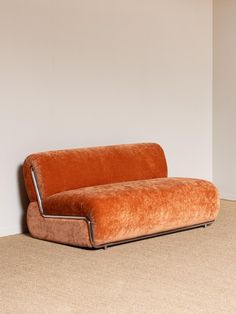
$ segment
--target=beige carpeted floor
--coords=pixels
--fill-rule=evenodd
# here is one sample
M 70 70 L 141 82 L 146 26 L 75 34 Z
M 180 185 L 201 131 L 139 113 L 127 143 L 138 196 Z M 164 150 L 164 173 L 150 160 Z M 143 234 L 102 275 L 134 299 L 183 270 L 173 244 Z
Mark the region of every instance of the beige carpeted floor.
M 0 313 L 14 313 L 31 314 L 44 313 L 52 314 L 57 313 L 103 313 L 147 314 L 156 313 L 236 313 L 236 202 L 222 201 L 222 208 L 217 221 L 211 227 L 198 229 L 109 248 L 105 250 L 90 251 L 62 245 L 55 244 L 34 239 L 27 235 L 19 235 L 0 238 Z

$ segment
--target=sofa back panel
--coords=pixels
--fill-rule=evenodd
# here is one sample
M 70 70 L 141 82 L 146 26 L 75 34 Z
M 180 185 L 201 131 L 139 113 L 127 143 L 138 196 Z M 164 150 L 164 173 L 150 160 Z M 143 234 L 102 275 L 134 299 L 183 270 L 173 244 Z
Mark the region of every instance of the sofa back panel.
M 147 143 L 141 144 L 130 144 L 85 148 L 45 152 L 30 155 L 26 159 L 23 166 L 24 176 L 27 191 L 30 201 L 35 201 L 36 197 L 30 172 L 30 168 L 33 167 L 37 180 L 41 196 L 44 199 L 49 196 L 60 192 L 83 187 L 120 182 L 147 179 L 163 177 L 167 177 L 167 166 L 165 156 L 163 151 L 159 144 Z

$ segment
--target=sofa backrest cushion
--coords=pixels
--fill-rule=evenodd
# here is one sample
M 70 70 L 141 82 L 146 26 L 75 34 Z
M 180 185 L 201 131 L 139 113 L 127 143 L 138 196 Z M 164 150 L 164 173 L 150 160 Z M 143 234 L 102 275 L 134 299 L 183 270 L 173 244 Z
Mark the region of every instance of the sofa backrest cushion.
M 59 192 L 90 186 L 121 182 L 155 178 L 167 176 L 167 166 L 165 156 L 163 150 L 158 144 L 150 143 L 143 143 L 141 144 L 128 144 L 99 147 L 73 149 L 45 152 L 33 154 L 27 157 L 24 163 L 23 170 L 26 188 L 30 201 L 36 201 L 36 196 L 31 175 L 31 166 L 35 174 L 42 199 Z

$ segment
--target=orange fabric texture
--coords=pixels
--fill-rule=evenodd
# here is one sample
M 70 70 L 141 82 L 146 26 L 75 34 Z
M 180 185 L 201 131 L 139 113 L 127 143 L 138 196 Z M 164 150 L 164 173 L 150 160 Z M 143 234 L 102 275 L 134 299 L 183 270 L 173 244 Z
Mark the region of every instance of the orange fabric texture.
M 31 235 L 36 238 L 49 241 L 71 245 L 75 246 L 86 247 L 91 247 L 89 236 L 87 223 L 82 220 L 45 218 L 41 216 L 37 202 L 31 202 L 28 208 L 27 213 L 27 224 Z
M 172 229 L 182 227 L 214 220 L 217 214 L 219 207 L 218 194 L 213 184 L 204 180 L 180 178 L 159 178 L 157 179 L 143 180 L 103 185 L 78 189 L 59 193 L 49 197 L 44 203 L 45 213 L 53 215 L 75 215 L 88 217 L 93 224 L 94 228 L 94 237 L 97 244 L 122 240 Z
M 27 218 L 30 233 L 37 238 L 84 247 L 91 247 L 87 222 L 68 219 L 46 218 L 41 215 L 38 207 L 30 170 L 33 166 L 42 200 L 44 210 L 46 215 L 73 216 L 82 216 L 88 218 L 93 227 L 94 244 L 99 245 L 178 228 L 185 227 L 215 220 L 219 209 L 219 196 L 217 190 L 213 184 L 205 180 L 181 178 L 167 178 L 167 166 L 164 152 L 158 144 L 148 143 L 139 144 L 117 145 L 104 147 L 86 148 L 46 152 L 31 155 L 26 159 L 23 167 L 26 189 L 31 202 L 28 209 Z
M 36 197 L 31 176 L 30 169 L 32 166 L 36 174 L 41 195 L 43 199 L 58 192 L 90 186 L 135 180 L 147 179 L 167 176 L 167 167 L 164 153 L 162 149 L 158 144 L 133 144 L 88 148 L 54 151 L 35 154 L 28 156 L 24 164 L 23 169 L 26 187 L 30 201 L 35 201 Z

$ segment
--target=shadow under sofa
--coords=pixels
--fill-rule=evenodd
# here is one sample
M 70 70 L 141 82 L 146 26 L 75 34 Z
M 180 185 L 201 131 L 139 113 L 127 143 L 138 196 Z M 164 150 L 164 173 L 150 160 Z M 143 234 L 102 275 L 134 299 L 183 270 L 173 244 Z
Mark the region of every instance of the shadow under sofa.
M 27 222 L 30 233 L 35 238 L 82 247 L 97 248 L 154 236 L 175 231 L 189 229 L 210 224 L 215 220 L 219 210 L 219 196 L 216 187 L 208 181 L 199 179 L 183 178 L 167 178 L 167 164 L 163 150 L 158 144 L 150 143 L 141 144 L 129 144 L 45 152 L 30 155 L 26 159 L 23 167 L 25 183 L 30 202 L 27 212 Z

